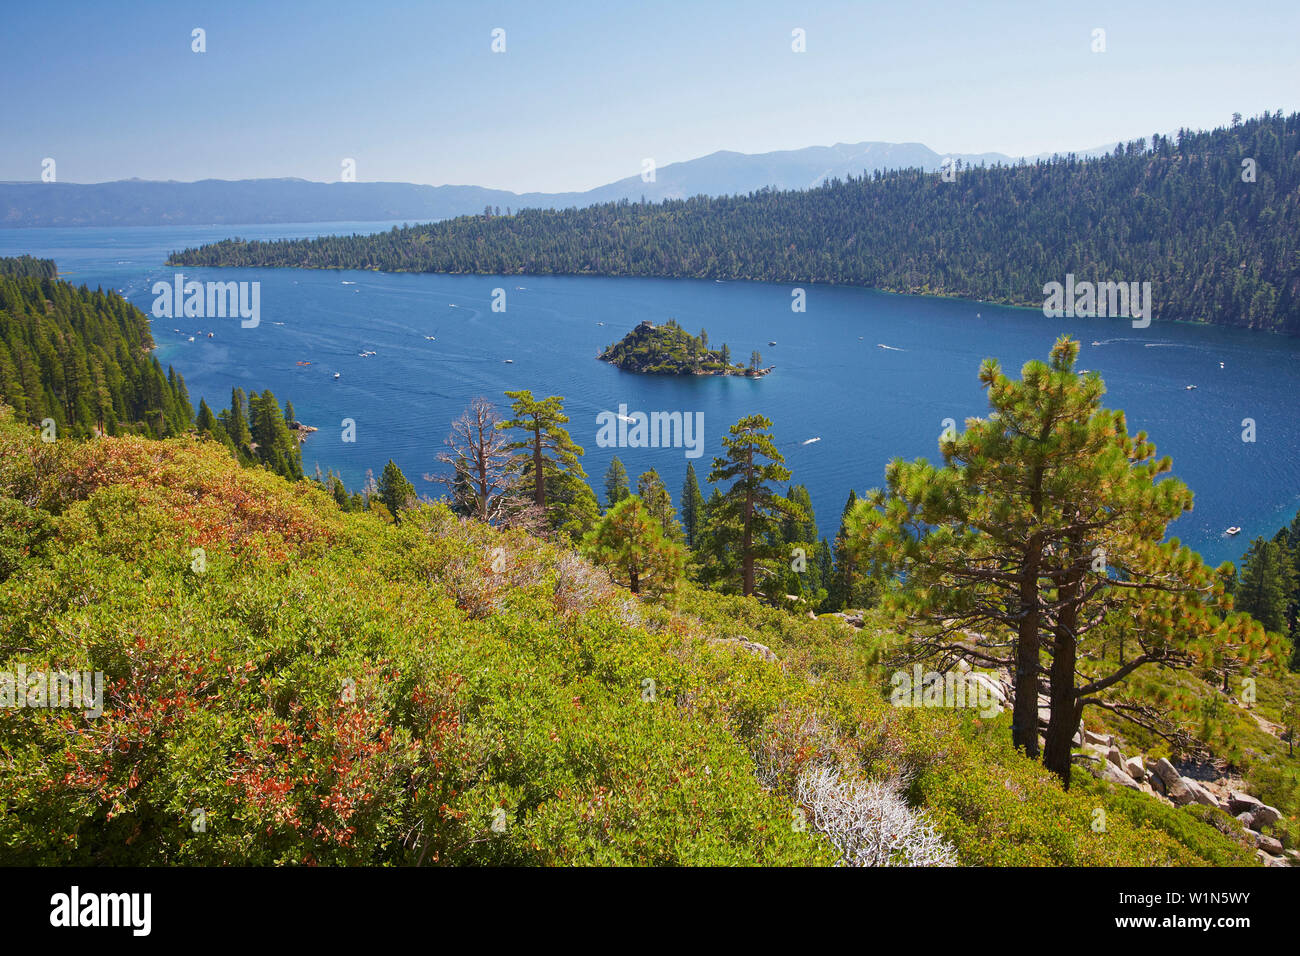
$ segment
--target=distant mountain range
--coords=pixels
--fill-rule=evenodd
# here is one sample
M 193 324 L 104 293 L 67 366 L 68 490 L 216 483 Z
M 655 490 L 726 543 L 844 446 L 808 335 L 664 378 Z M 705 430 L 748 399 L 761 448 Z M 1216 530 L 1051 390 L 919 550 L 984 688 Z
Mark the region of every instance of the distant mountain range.
M 0 227 L 189 225 L 398 220 L 422 222 L 481 212 L 488 206 L 504 209 L 578 207 L 616 200 L 647 201 L 750 193 L 765 187 L 806 190 L 828 179 L 891 169 L 920 168 L 934 172 L 949 157 L 971 165 L 1009 164 L 1018 161 L 1001 153 L 938 153 L 919 143 L 865 142 L 754 154 L 720 151 L 697 159 L 664 165 L 648 183 L 638 174 L 581 193 L 523 193 L 473 186 L 434 186 L 385 182 L 325 183 L 297 179 L 207 180 L 193 182 L 126 180 L 94 184 L 22 182 L 0 183 Z M 1108 151 L 1107 146 L 1077 154 L 1087 157 Z

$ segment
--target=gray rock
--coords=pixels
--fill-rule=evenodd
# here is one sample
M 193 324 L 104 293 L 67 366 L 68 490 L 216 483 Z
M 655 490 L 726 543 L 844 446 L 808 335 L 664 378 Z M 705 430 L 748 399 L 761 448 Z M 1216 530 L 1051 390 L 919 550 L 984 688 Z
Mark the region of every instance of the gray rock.
M 1258 848 L 1268 853 L 1276 856 L 1283 854 L 1284 848 L 1280 840 L 1268 835 L 1258 834 L 1256 837 L 1256 844 Z
M 752 642 L 742 637 L 712 639 L 712 643 L 720 643 L 732 645 L 761 657 L 768 662 L 776 663 L 780 661 L 777 656 L 770 648 L 756 642 Z
M 1190 789 L 1182 777 L 1166 758 L 1161 758 L 1156 762 L 1155 773 L 1164 783 L 1164 793 L 1177 805 L 1185 805 L 1195 799 Z
M 1107 735 L 1096 734 L 1090 731 L 1083 730 L 1083 739 L 1085 743 L 1090 743 L 1107 748 L 1111 747 L 1113 742 L 1111 737 Z
M 1184 785 L 1189 791 L 1194 801 L 1208 806 L 1219 807 L 1218 799 L 1209 791 L 1194 780 L 1185 777 L 1181 778 Z
M 1117 769 L 1124 770 L 1125 758 L 1121 751 L 1113 745 L 1108 749 L 1107 756 L 1108 761 L 1114 765 Z
M 1279 821 L 1282 815 L 1278 809 L 1267 805 L 1262 805 L 1252 813 L 1252 823 L 1254 828 L 1258 830 L 1266 826 L 1271 826 Z
M 1163 796 L 1166 795 L 1166 787 L 1164 782 L 1155 771 L 1148 773 L 1147 782 L 1156 793 Z
M 1112 762 L 1107 761 L 1103 764 L 1102 779 L 1133 790 L 1140 790 L 1139 786 L 1128 773 Z
M 1125 762 L 1124 768 L 1131 777 L 1137 781 L 1144 781 L 1146 777 L 1146 772 L 1142 760 L 1140 756 L 1129 757 Z
M 1229 810 L 1236 815 L 1245 812 L 1252 813 L 1265 805 L 1259 799 L 1249 794 L 1238 791 L 1231 791 L 1229 795 Z

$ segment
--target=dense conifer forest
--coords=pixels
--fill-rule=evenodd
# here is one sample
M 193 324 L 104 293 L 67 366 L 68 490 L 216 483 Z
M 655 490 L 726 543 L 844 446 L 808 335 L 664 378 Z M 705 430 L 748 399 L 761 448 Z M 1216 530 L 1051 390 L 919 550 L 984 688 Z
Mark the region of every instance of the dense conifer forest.
M 56 429 L 72 436 L 137 433 L 161 438 L 177 434 L 190 426 L 193 415 L 183 377 L 170 368 L 165 370 L 151 352 L 154 346 L 146 316 L 120 296 L 57 280 L 55 263 L 26 256 L 0 260 L 0 400 L 12 407 L 19 419 L 36 425 L 51 419 Z
M 248 396 L 240 389 L 233 390 L 230 407 L 215 415 L 201 398 L 197 423 L 184 377 L 170 366 L 165 370 L 152 352 L 155 346 L 145 314 L 117 294 L 75 286 L 58 279 L 54 261 L 24 257 L 0 258 L 0 404 L 9 405 L 18 421 L 41 426 L 48 438 L 136 434 L 157 438 L 172 437 L 191 430 L 222 443 L 242 464 L 263 466 L 288 479 L 302 478 L 301 454 L 291 403 L 282 411 L 270 390 Z
M 1108 156 L 1084 161 L 1072 155 L 1011 166 L 956 168 L 953 177 L 912 169 L 834 181 L 807 191 L 761 191 L 744 196 L 692 199 L 655 204 L 622 202 L 561 210 L 525 210 L 512 215 L 468 216 L 376 234 L 262 242 L 231 239 L 174 255 L 173 265 L 274 266 L 455 273 L 650 276 L 851 284 L 898 292 L 960 297 L 1041 308 L 1044 284 L 1072 275 L 1091 281 L 1152 282 L 1154 318 L 1300 332 L 1300 154 L 1300 115 L 1277 112 L 1210 131 L 1182 130 L 1120 145 Z

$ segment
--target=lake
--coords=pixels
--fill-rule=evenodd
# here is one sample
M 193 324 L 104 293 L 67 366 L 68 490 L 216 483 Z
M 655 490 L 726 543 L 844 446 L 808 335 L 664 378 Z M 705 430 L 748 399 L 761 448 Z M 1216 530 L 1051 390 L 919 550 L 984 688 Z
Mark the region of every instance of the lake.
M 1009 371 L 1047 354 L 1058 333 L 1069 333 L 1083 342 L 1079 365 L 1102 373 L 1111 406 L 1125 409 L 1131 430 L 1145 429 L 1196 494 L 1196 510 L 1175 523 L 1172 531 L 1212 563 L 1238 559 L 1253 536 L 1271 535 L 1300 508 L 1300 341 L 1264 333 L 1166 323 L 1135 330 L 1126 319 L 1045 319 L 1040 312 L 957 300 L 894 295 L 853 288 L 807 286 L 806 312 L 792 312 L 790 286 L 761 283 L 598 278 L 453 276 L 305 270 L 169 269 L 162 264 L 170 251 L 226 237 L 267 238 L 378 231 L 393 223 L 334 223 L 292 225 L 0 230 L 0 254 L 54 258 L 70 281 L 119 290 L 148 315 L 153 307 L 152 284 L 183 271 L 188 279 L 261 282 L 261 324 L 243 329 L 238 319 L 154 319 L 159 359 L 185 376 L 195 407 L 203 396 L 216 412 L 228 404 L 231 389 L 268 390 L 293 402 L 299 420 L 320 429 L 304 443 L 304 466 L 336 470 L 353 490 L 392 457 L 423 494 L 441 493 L 421 476 L 439 469 L 436 459 L 451 422 L 477 394 L 503 403 L 507 388 L 564 396 L 573 438 L 586 449 L 585 470 L 599 496 L 610 457 L 617 453 L 633 478 L 653 466 L 678 499 L 688 460 L 684 448 L 597 448 L 598 412 L 703 412 L 705 445 L 694 465 L 702 481 L 728 427 L 750 412 L 767 415 L 794 479 L 809 487 L 822 533 L 833 538 L 847 494 L 880 485 L 888 459 L 936 456 L 943 421 L 986 413 L 977 373 L 982 358 L 996 356 Z M 672 317 L 693 333 L 707 328 L 712 348 L 727 342 L 735 361 L 747 361 L 754 349 L 776 370 L 764 379 L 645 377 L 619 371 L 594 357 L 641 321 L 662 322 Z M 341 441 L 344 419 L 356 421 L 356 442 Z M 505 289 L 505 312 L 493 312 L 493 289 Z M 1256 442 L 1241 440 L 1246 418 L 1255 421 Z M 1236 539 L 1222 533 L 1231 524 L 1244 528 Z

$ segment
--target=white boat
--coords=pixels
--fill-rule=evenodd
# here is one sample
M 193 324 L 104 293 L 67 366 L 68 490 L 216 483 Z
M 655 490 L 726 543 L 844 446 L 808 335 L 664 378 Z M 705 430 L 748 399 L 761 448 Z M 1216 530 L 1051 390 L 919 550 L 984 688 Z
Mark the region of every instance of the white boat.
M 1230 536 L 1234 536 L 1240 533 L 1242 529 L 1237 526 L 1233 526 L 1226 529 L 1225 534 Z
M 506 359 L 505 361 L 504 359 L 504 364 L 513 364 L 513 360 L 511 359 Z
M 338 380 L 341 376 L 341 373 L 337 372 L 335 373 L 334 374 L 334 379 Z
M 1188 385 L 1184 387 L 1187 390 L 1194 390 L 1198 387 L 1195 385 Z
M 195 337 L 193 336 L 189 336 L 188 338 L 188 342 L 193 342 L 195 341 Z
M 1220 361 L 1219 365 L 1220 369 L 1226 368 L 1225 367 L 1225 363 Z

